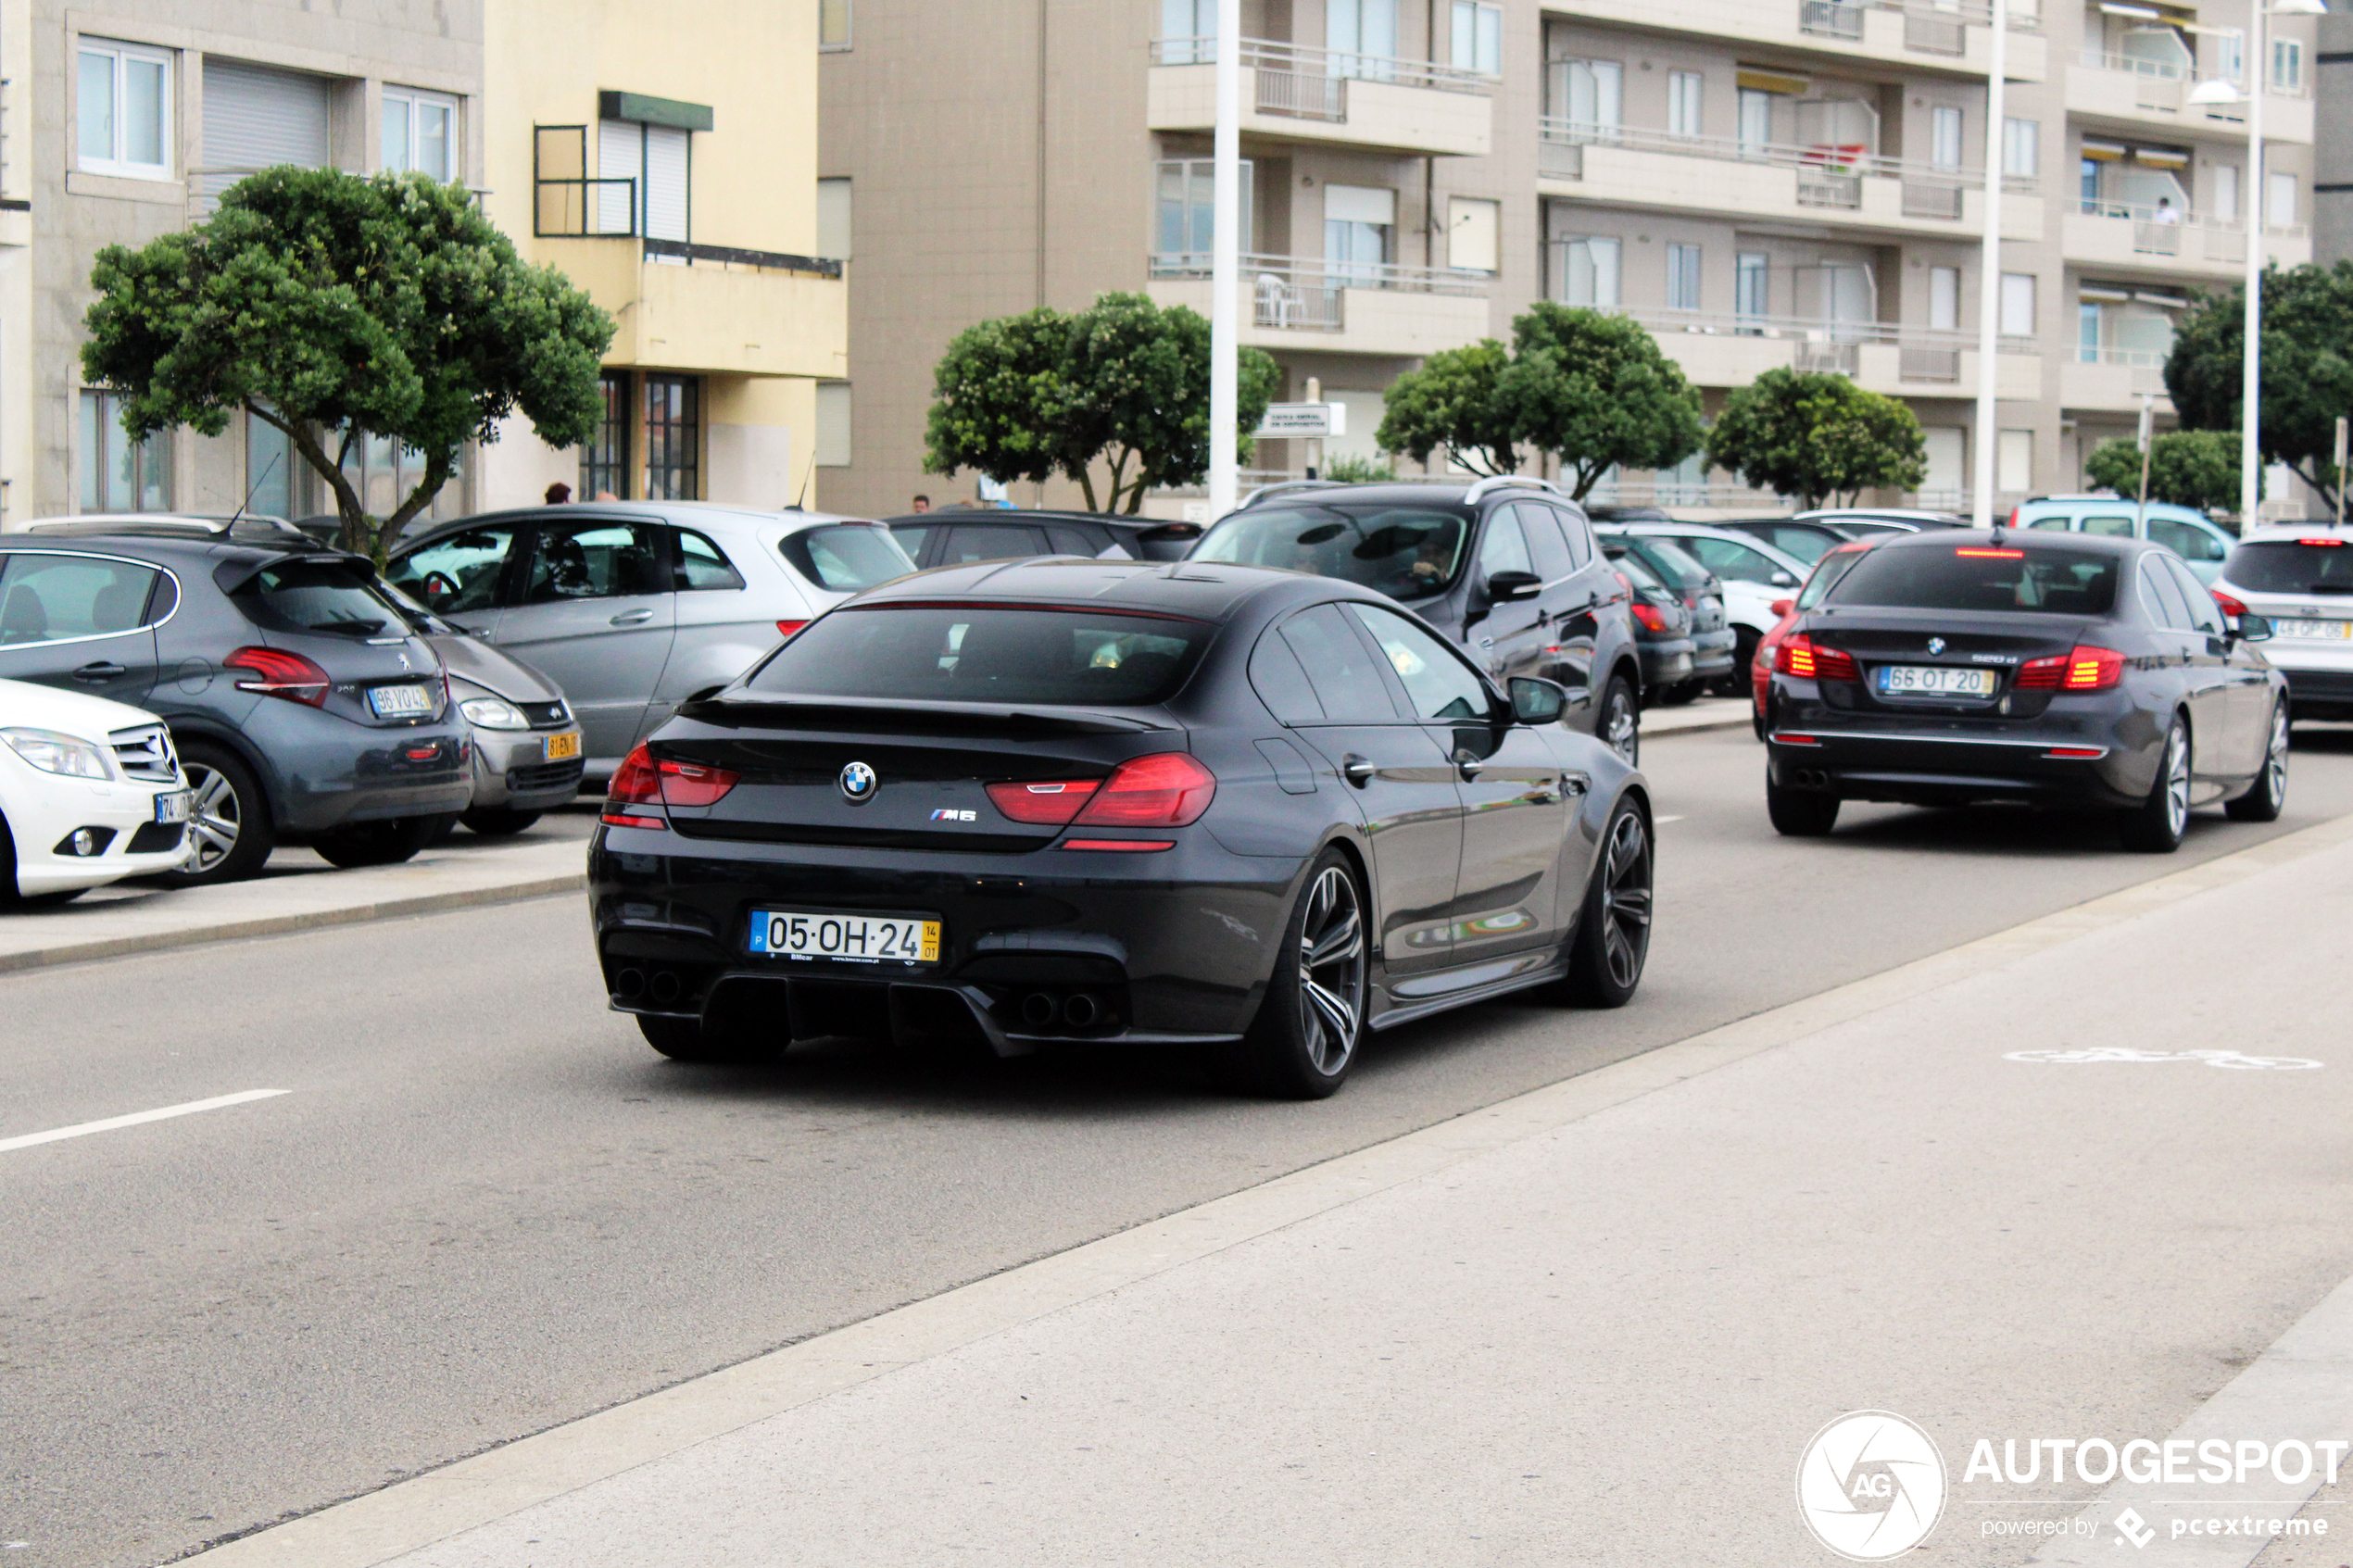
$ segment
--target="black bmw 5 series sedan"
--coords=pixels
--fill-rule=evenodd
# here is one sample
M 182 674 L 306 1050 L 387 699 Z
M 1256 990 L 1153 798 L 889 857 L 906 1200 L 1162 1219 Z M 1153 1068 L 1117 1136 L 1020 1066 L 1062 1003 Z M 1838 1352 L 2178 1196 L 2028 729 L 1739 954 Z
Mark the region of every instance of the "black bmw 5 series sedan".
M 1012 1056 L 1051 1041 L 1206 1049 L 1227 1081 L 1258 1092 L 1312 1098 L 1340 1085 L 1366 1032 L 1533 985 L 1597 1006 L 1623 1005 L 1638 986 L 1649 944 L 1654 841 L 1648 785 L 1604 743 L 1559 725 L 1562 688 L 1527 677 L 1500 691 L 1455 648 L 1378 593 L 1332 579 L 1232 565 L 1045 559 L 943 568 L 875 588 L 816 619 L 734 684 L 689 701 L 627 759 L 613 781 L 589 857 L 595 937 L 611 1007 L 635 1015 L 654 1048 L 679 1059 L 741 1058 L 829 1035 L 963 1035 Z
M 1778 831 L 1798 836 L 1830 833 L 1844 798 L 1948 806 L 1992 799 L 2113 809 L 2125 847 L 2162 853 L 2179 847 L 2191 809 L 2221 801 L 2233 819 L 2269 822 L 2280 815 L 2286 787 L 2289 718 L 2284 681 L 2253 645 L 2271 636 L 2270 624 L 2252 613 L 2231 617 L 2172 551 L 2140 540 L 2004 531 L 1940 530 L 1890 539 L 1863 555 L 1778 646 L 1768 701 L 1768 809 Z

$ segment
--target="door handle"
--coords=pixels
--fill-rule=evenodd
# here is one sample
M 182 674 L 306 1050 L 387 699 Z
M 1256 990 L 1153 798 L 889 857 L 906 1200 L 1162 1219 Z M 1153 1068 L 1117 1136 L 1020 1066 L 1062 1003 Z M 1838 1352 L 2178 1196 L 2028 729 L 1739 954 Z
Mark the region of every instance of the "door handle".
M 1361 788 L 1365 785 L 1374 775 L 1376 768 L 1374 763 L 1359 755 L 1350 754 L 1343 759 L 1341 771 L 1350 784 Z
M 650 608 L 639 608 L 624 611 L 612 617 L 609 623 L 617 627 L 641 624 L 652 619 L 655 612 Z
M 72 671 L 72 678 L 81 682 L 94 684 L 119 678 L 126 673 L 125 666 L 108 661 L 96 661 L 78 668 Z

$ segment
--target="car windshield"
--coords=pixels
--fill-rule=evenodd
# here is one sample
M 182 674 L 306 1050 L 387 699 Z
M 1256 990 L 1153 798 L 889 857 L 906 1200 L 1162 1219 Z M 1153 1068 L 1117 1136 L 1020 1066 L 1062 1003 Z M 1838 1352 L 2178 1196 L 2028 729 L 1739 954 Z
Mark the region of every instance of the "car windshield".
M 1796 608 L 1802 610 L 1813 608 L 1847 573 L 1866 552 L 1856 549 L 1845 549 L 1824 558 L 1817 566 L 1797 596 Z
M 1624 575 L 1635 588 L 1654 592 L 1667 592 L 1666 585 L 1640 558 L 1622 547 L 1604 551 L 1611 566 Z
M 2315 595 L 2353 595 L 2353 541 L 2323 536 L 2311 538 L 2241 544 L 2233 548 L 2222 569 L 2222 576 L 2233 584 L 2256 592 Z
M 780 551 L 799 573 L 822 588 L 833 592 L 855 592 L 915 571 L 916 566 L 891 530 L 878 523 L 849 523 L 811 528 L 787 535 L 778 543 Z
M 339 634 L 358 639 L 384 634 L 388 628 L 400 635 L 408 630 L 397 610 L 375 592 L 369 575 L 357 566 L 340 561 L 290 560 L 259 571 L 233 596 L 249 620 L 267 630 Z
M 1203 621 L 1072 609 L 886 604 L 845 608 L 814 621 L 755 670 L 748 684 L 752 692 L 799 696 L 1091 707 L 1145 706 L 1164 702 L 1183 685 L 1215 628 Z
M 2110 553 L 2045 546 L 2038 541 L 2026 547 L 1965 543 L 1956 545 L 1885 546 L 1863 553 L 1826 597 L 1836 605 L 1938 609 L 2104 615 L 2114 606 L 2118 557 Z
M 1440 594 L 1453 580 L 1464 552 L 1466 520 L 1460 513 L 1434 507 L 1354 503 L 1290 504 L 1250 509 L 1221 521 L 1194 549 L 1189 558 L 1286 569 L 1344 580 L 1409 601 Z

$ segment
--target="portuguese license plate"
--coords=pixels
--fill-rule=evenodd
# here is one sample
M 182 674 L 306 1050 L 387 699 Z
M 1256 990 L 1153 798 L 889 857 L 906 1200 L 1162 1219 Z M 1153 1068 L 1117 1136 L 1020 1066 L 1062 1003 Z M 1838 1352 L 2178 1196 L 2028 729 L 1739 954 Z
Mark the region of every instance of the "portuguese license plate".
M 412 717 L 430 714 L 434 707 L 429 689 L 418 684 L 371 687 L 368 696 L 371 710 L 378 718 Z
M 1875 673 L 1876 691 L 1884 696 L 1957 696 L 1971 697 L 1991 696 L 1997 678 L 1992 670 L 1936 667 L 1882 666 Z
M 750 918 L 749 939 L 749 952 L 801 960 L 822 959 L 849 962 L 927 964 L 938 962 L 942 922 L 921 918 L 755 909 Z
M 582 736 L 578 731 L 564 734 L 549 734 L 544 738 L 544 759 L 550 762 L 573 759 L 580 755 Z
M 2343 640 L 2353 635 L 2353 621 L 2335 620 L 2290 619 L 2274 621 L 2273 624 L 2276 636 L 2287 638 Z
M 192 797 L 190 792 L 182 790 L 159 794 L 154 797 L 154 821 L 158 823 L 172 823 L 186 822 L 191 817 Z

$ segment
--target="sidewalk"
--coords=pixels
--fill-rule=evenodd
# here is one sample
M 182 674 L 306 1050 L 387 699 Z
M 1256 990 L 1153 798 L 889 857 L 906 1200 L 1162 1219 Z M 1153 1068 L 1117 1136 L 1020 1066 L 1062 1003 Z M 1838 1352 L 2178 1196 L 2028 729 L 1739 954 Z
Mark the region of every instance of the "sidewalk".
M 1730 728 L 1746 728 L 1752 724 L 1752 705 L 1748 698 L 1704 696 L 1683 706 L 1645 709 L 1640 718 L 1640 730 L 1645 740 L 1671 734 Z
M 2203 864 L 766 1355 L 203 1554 L 210 1567 L 754 1568 L 985 1560 L 1111 1565 L 1815 1565 L 1833 1561 L 1802 1529 L 1791 1484 L 1810 1435 L 1846 1411 L 1887 1409 L 1918 1420 L 1942 1447 L 1951 1497 L 1925 1547 L 1939 1562 L 2023 1564 L 2041 1545 L 2019 1523 L 2117 1518 L 2127 1499 L 2159 1531 L 2148 1562 L 2243 1566 L 2265 1542 L 2174 1541 L 2168 1508 L 2234 1508 L 2241 1490 L 2172 1485 L 2169 1501 L 2114 1488 L 1963 1480 L 1976 1439 L 2231 1437 L 2316 1437 L 2353 1429 L 2353 1290 L 2331 1295 L 2353 1266 L 2341 1224 L 2353 1083 L 2333 978 L 2353 954 L 2353 818 Z M 2185 1052 L 2219 1047 L 2323 1060 L 2320 1070 L 2223 1071 Z M 2257 1480 L 2264 1513 L 2294 1514 L 2318 1484 Z M 2089 1548 L 2099 1562 L 2142 1562 L 2103 1525 Z M 2112 1045 L 2143 1056 L 2086 1065 L 2064 1054 Z

